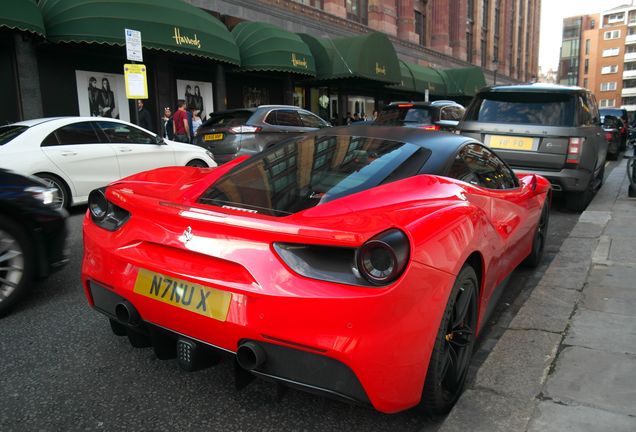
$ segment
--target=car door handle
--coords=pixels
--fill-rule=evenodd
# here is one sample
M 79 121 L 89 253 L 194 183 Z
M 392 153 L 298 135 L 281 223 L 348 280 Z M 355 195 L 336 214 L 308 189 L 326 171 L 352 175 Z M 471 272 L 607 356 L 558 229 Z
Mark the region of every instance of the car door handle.
M 134 150 L 131 148 L 119 148 L 119 152 L 123 152 L 121 153 L 127 152 L 131 152 Z
M 59 154 L 61 154 L 61 156 L 73 156 L 77 155 L 77 152 L 67 151 L 63 151 Z

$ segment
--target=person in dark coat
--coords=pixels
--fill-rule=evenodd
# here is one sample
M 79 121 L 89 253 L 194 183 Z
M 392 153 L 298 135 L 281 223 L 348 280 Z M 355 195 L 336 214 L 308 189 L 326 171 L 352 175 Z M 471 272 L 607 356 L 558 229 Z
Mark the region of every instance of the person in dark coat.
M 143 100 L 137 100 L 138 116 L 139 126 L 143 128 L 148 130 L 152 130 L 152 125 L 151 116 L 147 109 L 144 108 L 144 104 Z

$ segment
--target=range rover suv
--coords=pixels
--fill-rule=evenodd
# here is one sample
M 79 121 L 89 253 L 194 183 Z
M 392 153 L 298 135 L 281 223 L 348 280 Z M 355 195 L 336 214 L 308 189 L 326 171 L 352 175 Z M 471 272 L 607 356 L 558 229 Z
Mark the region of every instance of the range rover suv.
M 517 172 L 539 174 L 551 181 L 554 191 L 564 191 L 566 206 L 575 212 L 584 210 L 598 188 L 602 185 L 608 145 L 601 127 L 599 111 L 594 97 L 589 90 L 583 88 L 543 84 L 486 87 L 481 90 L 470 103 L 458 128 L 461 134 L 480 140 L 493 149 Z

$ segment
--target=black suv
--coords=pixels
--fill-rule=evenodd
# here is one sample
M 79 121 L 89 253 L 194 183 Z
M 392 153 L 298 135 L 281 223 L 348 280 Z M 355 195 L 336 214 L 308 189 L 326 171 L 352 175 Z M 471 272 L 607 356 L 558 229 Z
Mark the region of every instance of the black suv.
M 66 210 L 56 208 L 57 190 L 50 188 L 38 178 L 25 176 L 0 168 L 0 316 L 6 313 L 14 302 L 28 290 L 34 278 L 41 278 L 60 268 L 67 262 L 68 252 L 66 248 Z
M 600 113 L 601 117 L 609 115 L 610 116 L 618 117 L 622 121 L 623 125 L 618 131 L 620 139 L 620 146 L 619 151 L 623 151 L 626 149 L 626 145 L 628 136 L 628 130 L 629 120 L 627 110 L 622 108 L 600 108 Z
M 465 110 L 463 106 L 453 101 L 442 100 L 431 102 L 393 102 L 387 105 L 381 110 L 373 124 L 378 125 L 411 127 L 426 130 L 439 130 L 454 131 L 463 115 Z
M 203 147 L 213 153 L 215 160 L 219 165 L 241 155 L 253 155 L 263 150 L 270 145 L 283 139 L 305 132 L 315 131 L 332 125 L 311 112 L 295 106 L 279 105 L 263 105 L 255 108 L 242 108 L 212 113 L 209 119 L 198 128 L 193 143 Z
M 599 111 L 593 94 L 585 88 L 543 84 L 517 85 L 488 87 L 479 91 L 470 104 L 458 128 L 462 134 L 479 140 L 495 150 L 515 171 L 524 173 L 528 172 L 540 174 L 551 182 L 554 190 L 565 192 L 566 207 L 576 211 L 584 210 L 596 190 L 602 185 L 608 145 L 601 127 Z

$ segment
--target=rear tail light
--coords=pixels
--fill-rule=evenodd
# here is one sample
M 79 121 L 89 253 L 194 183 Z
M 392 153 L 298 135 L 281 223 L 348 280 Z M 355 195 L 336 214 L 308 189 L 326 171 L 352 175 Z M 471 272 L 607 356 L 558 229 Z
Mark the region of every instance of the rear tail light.
M 410 108 L 414 106 L 414 104 L 410 103 L 404 103 L 396 105 L 400 108 Z
M 611 132 L 606 132 L 605 135 L 606 140 L 608 141 L 612 141 L 613 139 L 613 133 Z
M 438 125 L 426 125 L 424 126 L 419 126 L 419 128 L 424 130 L 431 131 L 437 131 L 441 130 L 440 126 Z
M 390 229 L 374 237 L 368 241 L 357 251 L 356 258 L 357 269 L 362 276 L 374 285 L 385 285 L 397 279 L 402 273 L 407 263 L 409 255 L 409 244 L 408 239 L 402 231 L 395 229 Z
M 230 128 L 229 130 L 234 133 L 238 134 L 245 133 L 257 133 L 261 131 L 263 129 L 260 127 L 255 126 L 251 126 L 241 125 L 243 126 L 238 126 Z
M 566 164 L 572 164 L 577 165 L 580 161 L 580 155 L 585 138 L 581 137 L 570 137 L 568 143 L 568 148 L 566 160 Z
M 115 231 L 128 221 L 131 213 L 107 200 L 105 193 L 105 188 L 92 190 L 89 195 L 88 202 L 89 212 L 92 220 L 97 226 L 110 231 Z
M 626 132 L 626 128 L 624 125 L 620 130 L 621 134 L 625 134 Z

